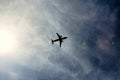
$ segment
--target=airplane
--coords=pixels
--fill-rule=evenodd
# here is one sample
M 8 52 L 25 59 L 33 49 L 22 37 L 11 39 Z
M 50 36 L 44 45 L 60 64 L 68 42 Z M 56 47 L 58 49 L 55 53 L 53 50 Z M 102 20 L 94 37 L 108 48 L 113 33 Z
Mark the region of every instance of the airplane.
M 55 40 L 51 39 L 53 45 L 55 41 L 56 42 L 59 41 L 60 43 L 59 47 L 60 46 L 61 48 L 61 45 L 64 39 L 67 39 L 67 37 L 62 37 L 62 35 L 60 35 L 57 33 L 56 33 L 58 37 L 59 38 Z

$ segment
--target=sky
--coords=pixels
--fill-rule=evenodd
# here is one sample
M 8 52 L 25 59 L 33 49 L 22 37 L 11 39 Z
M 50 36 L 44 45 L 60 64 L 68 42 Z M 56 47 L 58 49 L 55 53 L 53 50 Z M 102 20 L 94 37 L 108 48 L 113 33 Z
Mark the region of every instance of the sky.
M 0 58 L 0 80 L 119 80 L 120 78 L 120 49 L 120 27 L 119 29 L 120 23 L 120 1 L 118 0 L 0 0 Z M 59 47 L 59 43 L 51 44 L 51 39 L 58 39 L 56 32 L 63 36 L 69 37 L 63 42 L 61 47 Z

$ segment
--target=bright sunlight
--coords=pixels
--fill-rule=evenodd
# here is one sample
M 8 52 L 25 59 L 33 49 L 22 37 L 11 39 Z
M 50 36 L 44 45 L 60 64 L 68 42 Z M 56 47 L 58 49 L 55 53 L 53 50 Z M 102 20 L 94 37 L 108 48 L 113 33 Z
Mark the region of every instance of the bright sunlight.
M 0 54 L 3 54 L 11 52 L 14 50 L 15 50 L 17 44 L 16 43 L 16 39 L 15 34 L 11 32 L 8 30 L 0 30 Z

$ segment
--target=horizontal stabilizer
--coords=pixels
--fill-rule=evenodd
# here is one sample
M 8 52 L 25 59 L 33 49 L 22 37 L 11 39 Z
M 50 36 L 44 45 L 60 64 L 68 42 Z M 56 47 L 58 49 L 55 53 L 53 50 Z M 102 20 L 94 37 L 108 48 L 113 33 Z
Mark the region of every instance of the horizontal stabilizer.
M 51 39 L 52 44 L 54 44 L 54 41 Z

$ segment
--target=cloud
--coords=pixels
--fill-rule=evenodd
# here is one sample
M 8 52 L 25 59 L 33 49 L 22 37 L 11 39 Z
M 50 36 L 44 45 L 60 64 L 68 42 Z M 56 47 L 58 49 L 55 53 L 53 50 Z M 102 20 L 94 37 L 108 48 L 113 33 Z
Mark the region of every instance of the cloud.
M 72 1 L 64 0 L 51 0 L 53 1 L 47 0 L 28 0 L 27 2 L 24 0 L 19 1 L 17 0 L 5 1 L 1 0 L 0 3 L 1 4 L 0 9 L 0 15 L 1 17 L 0 22 L 4 25 L 11 30 L 16 32 L 13 33 L 17 34 L 20 44 L 18 50 L 11 55 L 2 59 L 1 64 L 2 65 L 0 73 L 0 79 L 6 80 L 10 79 L 15 80 L 27 80 L 25 79 L 34 80 L 71 80 L 110 80 L 119 79 L 119 59 L 118 52 L 115 47 L 111 44 L 115 37 L 117 33 L 115 33 L 116 27 L 116 21 L 118 20 L 116 17 L 117 12 L 119 9 L 114 6 L 117 2 L 112 3 L 113 0 L 108 1 L 92 0 L 93 1 L 85 0 L 76 0 Z M 53 38 L 53 39 L 57 38 L 56 33 L 57 32 L 69 38 L 63 42 L 62 48 L 59 48 L 57 44 L 51 45 L 50 39 Z M 85 45 L 82 44 L 85 43 Z

